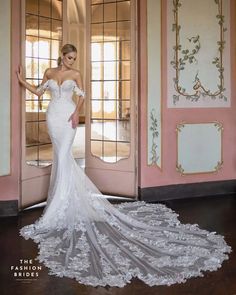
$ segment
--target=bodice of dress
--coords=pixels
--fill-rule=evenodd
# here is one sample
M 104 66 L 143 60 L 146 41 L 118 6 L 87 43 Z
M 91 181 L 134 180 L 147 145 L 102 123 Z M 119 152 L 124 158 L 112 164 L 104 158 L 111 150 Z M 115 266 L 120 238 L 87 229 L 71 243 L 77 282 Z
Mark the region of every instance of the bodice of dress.
M 38 91 L 49 89 L 51 93 L 53 101 L 54 100 L 60 100 L 62 99 L 71 100 L 72 98 L 74 92 L 76 95 L 84 97 L 85 95 L 84 91 L 83 91 L 79 88 L 74 80 L 70 79 L 64 80 L 60 86 L 55 79 L 50 79 L 45 82 L 45 83 L 40 85 L 37 90 Z

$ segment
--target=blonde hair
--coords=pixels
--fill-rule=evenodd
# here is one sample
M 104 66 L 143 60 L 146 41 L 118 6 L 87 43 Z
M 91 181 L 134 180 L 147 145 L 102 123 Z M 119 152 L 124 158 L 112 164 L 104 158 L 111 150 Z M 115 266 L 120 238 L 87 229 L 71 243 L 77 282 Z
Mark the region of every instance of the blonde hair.
M 76 52 L 77 54 L 77 49 L 74 45 L 70 44 L 65 44 L 61 49 L 61 53 L 63 56 L 71 52 Z M 61 55 L 59 58 L 58 56 L 57 63 L 58 66 L 61 65 L 62 60 Z

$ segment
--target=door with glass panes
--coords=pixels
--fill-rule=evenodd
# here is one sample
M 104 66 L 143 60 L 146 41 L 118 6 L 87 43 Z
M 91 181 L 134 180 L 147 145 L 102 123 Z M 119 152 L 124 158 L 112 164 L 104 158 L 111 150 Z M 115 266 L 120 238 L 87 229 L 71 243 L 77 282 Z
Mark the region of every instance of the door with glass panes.
M 137 153 L 137 130 L 136 107 L 137 103 L 136 78 L 137 65 L 136 60 L 136 1 L 102 0 L 92 0 L 87 2 L 87 36 L 89 36 L 87 43 L 88 64 L 87 67 L 87 113 L 86 148 L 86 172 L 104 193 L 111 194 L 129 196 L 133 197 L 137 195 L 136 155 Z
M 61 44 L 70 43 L 76 45 L 78 52 L 77 68 L 79 68 L 83 77 L 86 94 L 85 107 L 82 111 L 81 117 L 85 124 L 85 152 L 82 156 L 85 160 L 85 172 L 103 193 L 133 197 L 137 195 L 136 154 L 137 129 L 136 110 L 137 99 L 135 75 L 136 71 L 136 35 L 135 31 L 136 13 L 136 1 L 78 0 L 22 0 L 22 34 L 23 38 L 22 51 L 22 63 L 25 67 L 26 78 L 28 82 L 37 85 L 41 83 L 44 70 L 48 67 L 56 67 L 56 60 L 60 53 Z M 46 199 L 49 182 L 52 159 L 52 147 L 47 131 L 45 112 L 50 101 L 50 93 L 46 92 L 40 99 L 24 90 L 21 94 L 26 98 L 22 110 L 22 178 L 22 208 Z

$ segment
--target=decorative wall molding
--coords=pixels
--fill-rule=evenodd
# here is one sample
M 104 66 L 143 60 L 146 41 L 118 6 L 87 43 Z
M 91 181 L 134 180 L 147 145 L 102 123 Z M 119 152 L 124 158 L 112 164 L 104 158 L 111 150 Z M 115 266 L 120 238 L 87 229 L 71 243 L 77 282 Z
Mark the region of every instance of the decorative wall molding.
M 161 0 L 147 0 L 147 45 L 148 75 L 147 79 L 148 83 L 147 104 L 147 165 L 152 165 L 156 166 L 161 169 L 162 165 L 162 113 L 161 90 Z
M 0 62 L 2 69 L 0 72 L 0 136 L 1 141 L 0 146 L 0 176 L 10 175 L 11 171 L 11 1 L 0 1 L 0 38 L 3 42 L 4 46 L 0 46 Z
M 211 122 L 209 123 L 182 123 L 178 124 L 176 128 L 177 136 L 177 157 L 176 170 L 182 175 L 194 174 L 209 173 L 218 172 L 222 168 L 223 164 L 222 140 L 223 126 L 220 122 Z
M 201 0 L 197 1 L 191 0 L 169 0 L 167 14 L 170 15 L 168 21 L 168 46 L 169 50 L 168 57 L 169 76 L 168 99 L 168 107 L 204 107 L 230 106 L 230 93 L 229 40 L 229 33 L 227 27 L 229 30 L 229 7 L 230 1 L 222 0 Z

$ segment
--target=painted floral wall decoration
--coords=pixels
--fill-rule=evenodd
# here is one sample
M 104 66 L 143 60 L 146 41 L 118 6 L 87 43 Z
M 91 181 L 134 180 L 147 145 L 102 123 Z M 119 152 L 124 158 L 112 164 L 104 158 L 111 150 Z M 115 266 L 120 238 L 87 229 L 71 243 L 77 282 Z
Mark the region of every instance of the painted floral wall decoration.
M 153 108 L 150 113 L 150 122 L 151 120 L 150 128 L 149 128 L 151 133 L 152 139 L 152 141 L 150 153 L 151 157 L 150 156 L 151 165 L 156 164 L 157 164 L 159 157 L 157 154 L 158 144 L 157 145 L 157 140 L 159 135 L 158 128 L 158 122 L 156 114 L 155 109 Z
M 205 97 L 207 96 L 214 100 L 219 99 L 227 101 L 227 98 L 225 94 L 224 75 L 223 54 L 225 46 L 225 41 L 224 34 L 227 30 L 225 26 L 225 16 L 223 15 L 222 2 L 224 0 L 212 0 L 217 7 L 216 23 L 219 27 L 219 39 L 217 42 L 217 55 L 210 61 L 217 68 L 218 76 L 217 89 L 213 91 L 207 88 L 201 80 L 199 76 L 199 72 L 197 71 L 194 78 L 192 90 L 191 92 L 187 91 L 183 85 L 181 85 L 181 74 L 185 69 L 187 64 L 197 64 L 200 51 L 201 51 L 201 38 L 200 34 L 193 36 L 188 36 L 187 41 L 188 47 L 184 47 L 180 39 L 181 26 L 179 23 L 179 15 L 183 1 L 179 0 L 173 0 L 173 6 L 174 22 L 172 25 L 172 30 L 175 34 L 175 45 L 173 46 L 174 56 L 173 61 L 172 59 L 171 64 L 175 71 L 175 77 L 173 78 L 174 86 L 176 92 L 173 96 L 173 103 L 175 104 L 179 101 L 180 97 L 185 97 L 185 99 L 194 102 L 198 101 L 201 97 Z

